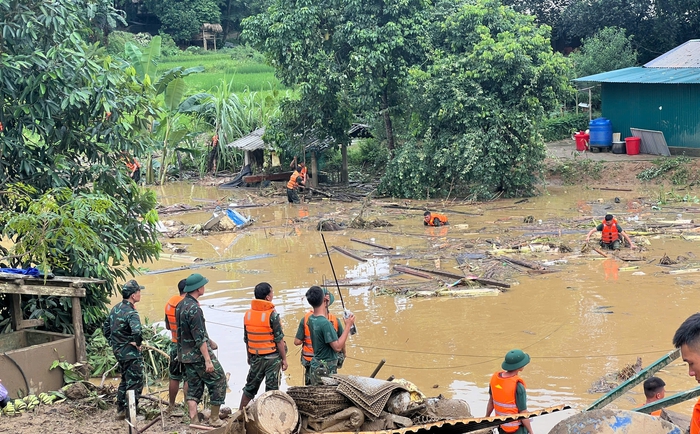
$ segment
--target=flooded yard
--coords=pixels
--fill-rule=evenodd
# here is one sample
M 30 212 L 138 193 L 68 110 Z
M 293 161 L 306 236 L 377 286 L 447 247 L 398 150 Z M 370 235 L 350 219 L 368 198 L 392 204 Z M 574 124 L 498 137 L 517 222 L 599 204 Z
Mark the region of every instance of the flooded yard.
M 373 229 L 348 229 L 323 233 L 329 246 L 345 248 L 367 259 L 365 263 L 330 250 L 339 281 L 357 285 L 341 287 L 346 307 L 356 314 L 358 333 L 349 339 L 348 357 L 340 373 L 368 376 L 383 358 L 387 361 L 377 377 L 394 376 L 412 381 L 427 395 L 467 399 L 475 416 L 484 416 L 488 395 L 488 381 L 508 350 L 520 347 L 533 357 L 522 375 L 527 384 L 530 410 L 565 403 L 580 410 L 603 395 L 589 392 L 592 382 L 641 358 L 645 367 L 672 349 L 671 338 L 679 324 L 698 309 L 698 274 L 667 274 L 658 261 L 665 254 L 669 257 L 685 256 L 691 269 L 698 242 L 672 235 L 645 235 L 651 244 L 638 254 L 646 260 L 628 262 L 591 253 L 580 254 L 587 233 L 607 212 L 615 214 L 623 229 L 659 220 L 692 219 L 698 205 L 682 204 L 652 210 L 643 198 L 652 198 L 653 192 L 640 189 L 632 192 L 560 187 L 524 202 L 510 199 L 472 205 L 441 206 L 451 223 L 446 228 L 423 227 L 422 211 L 379 207 L 376 201 L 364 211 L 363 218 L 388 220 L 393 226 Z M 299 349 L 292 344 L 299 321 L 309 308 L 303 295 L 310 286 L 334 280 L 317 225 L 324 218 L 346 223 L 359 213 L 363 204 L 319 201 L 301 205 L 286 205 L 283 196 L 260 198 L 255 190 L 223 190 L 180 183 L 156 189 L 161 204 L 211 205 L 218 199 L 223 204 L 249 202 L 248 196 L 270 205 L 239 209 L 256 221 L 245 229 L 161 241 L 183 243 L 188 252 L 176 255 L 165 252 L 157 263 L 142 264 L 144 275 L 136 277 L 146 288 L 137 309 L 152 321 L 162 321 L 164 303 L 176 292 L 178 281 L 197 271 L 211 280 L 201 301 L 211 337 L 219 344 L 218 356 L 225 370 L 231 374 L 227 404 L 237 408 L 247 371 L 242 325 L 256 284 L 264 280 L 273 286 L 275 305 L 282 318 L 289 351 L 289 369 L 284 373 L 283 388 L 304 384 Z M 549 251 L 507 255 L 529 261 L 548 264 L 553 273 L 529 275 L 521 270 L 510 275 L 511 288 L 495 296 L 422 298 L 379 294 L 371 288 L 382 285 L 383 279 L 404 280 L 406 287 L 431 285 L 438 289 L 439 283 L 408 275 L 396 276 L 395 265 L 426 267 L 462 274 L 455 253 L 480 252 L 485 241 L 496 247 L 500 239 L 531 239 L 546 235 L 571 247 L 572 253 Z M 657 374 L 666 381 L 667 395 L 696 386 L 679 359 Z M 640 385 L 612 404 L 628 410 L 645 403 Z M 190 224 L 203 223 L 212 215 L 209 210 L 160 217 Z M 574 410 L 533 419 L 534 430 L 543 433 Z M 208 267 L 150 274 L 191 264 L 195 256 L 205 262 L 257 257 Z M 384 251 L 353 241 L 351 237 L 395 248 Z M 671 409 L 690 414 L 693 400 Z M 331 312 L 343 315 L 338 294 Z M 420 209 L 424 203 L 401 201 L 400 205 Z M 532 223 L 523 222 L 530 215 Z M 628 248 L 621 255 L 632 254 Z

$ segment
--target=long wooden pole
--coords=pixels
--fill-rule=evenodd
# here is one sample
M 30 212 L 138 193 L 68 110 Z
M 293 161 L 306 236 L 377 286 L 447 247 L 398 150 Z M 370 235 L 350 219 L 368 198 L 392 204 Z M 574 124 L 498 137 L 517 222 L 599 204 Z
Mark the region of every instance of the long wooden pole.
M 647 367 L 643 369 L 633 377 L 627 380 L 589 406 L 583 411 L 588 411 L 602 408 L 619 397 L 627 391 L 651 376 L 656 372 L 680 357 L 680 349 L 677 349 L 668 353 Z

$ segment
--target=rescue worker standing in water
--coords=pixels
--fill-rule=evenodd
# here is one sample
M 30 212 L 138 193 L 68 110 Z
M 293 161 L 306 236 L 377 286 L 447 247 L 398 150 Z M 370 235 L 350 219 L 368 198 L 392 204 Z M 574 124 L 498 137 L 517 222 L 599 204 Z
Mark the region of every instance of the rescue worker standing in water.
M 441 226 L 449 224 L 446 216 L 441 214 L 433 213 L 427 210 L 424 214 L 424 226 Z
M 520 413 L 527 412 L 527 400 L 525 382 L 518 375 L 530 361 L 530 356 L 519 349 L 514 349 L 507 353 L 501 366 L 503 370 L 493 374 L 489 384 L 489 399 L 485 417 L 489 417 L 495 409 L 496 416 L 507 416 Z M 533 434 L 533 430 L 529 419 L 524 419 L 503 424 L 498 427 L 499 434 Z
M 590 230 L 587 235 L 586 242 L 589 242 L 591 235 L 597 231 L 601 232 L 601 239 L 600 243 L 601 247 L 613 250 L 619 250 L 621 246 L 621 236 L 629 243 L 631 249 L 635 249 L 636 245 L 632 241 L 628 235 L 624 232 L 612 214 L 606 214 L 604 221 L 595 228 Z
M 298 194 L 298 187 L 304 185 L 303 179 L 299 171 L 300 169 L 297 165 L 294 171 L 289 180 L 287 186 L 287 197 L 289 203 L 299 204 L 300 200 Z
M 244 339 L 247 349 L 248 363 L 250 367 L 244 388 L 239 409 L 243 409 L 255 396 L 261 384 L 265 381 L 267 391 L 280 389 L 281 371 L 286 371 L 287 367 L 286 347 L 280 317 L 272 303 L 273 293 L 271 285 L 265 281 L 255 285 L 254 294 L 255 298 L 251 304 L 251 308 L 244 314 Z

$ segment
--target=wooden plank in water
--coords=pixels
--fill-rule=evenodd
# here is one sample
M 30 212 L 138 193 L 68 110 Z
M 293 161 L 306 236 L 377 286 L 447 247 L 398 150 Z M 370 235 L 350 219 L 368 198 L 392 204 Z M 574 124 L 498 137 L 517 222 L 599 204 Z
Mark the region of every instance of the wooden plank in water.
M 431 275 L 409 268 L 408 267 L 399 265 L 395 265 L 394 268 L 396 271 L 420 277 L 431 280 L 433 278 Z
M 605 406 L 619 397 L 627 391 L 651 376 L 656 372 L 680 357 L 680 349 L 673 350 L 639 372 L 634 376 L 630 378 L 586 408 L 585 411 L 595 410 Z
M 394 248 L 392 247 L 384 246 L 365 241 L 353 238 L 352 238 L 349 240 L 353 241 L 367 245 L 374 247 L 375 247 L 386 250 L 393 250 Z
M 348 251 L 342 248 L 335 246 L 331 247 L 340 253 L 341 253 L 349 257 L 357 260 L 362 262 L 366 262 L 368 260 L 364 258 L 363 258 Z
M 403 266 L 403 267 L 414 270 L 427 273 L 434 274 L 446 277 L 453 279 L 463 279 L 466 277 L 463 275 L 457 274 L 444 271 L 440 270 L 429 269 L 412 266 Z

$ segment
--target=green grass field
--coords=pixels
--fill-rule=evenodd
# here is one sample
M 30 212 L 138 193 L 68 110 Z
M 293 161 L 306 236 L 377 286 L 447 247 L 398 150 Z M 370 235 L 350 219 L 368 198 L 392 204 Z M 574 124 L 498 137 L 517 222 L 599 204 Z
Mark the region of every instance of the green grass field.
M 205 68 L 204 72 L 192 74 L 184 78 L 188 86 L 188 93 L 202 91 L 207 92 L 220 84 L 222 80 L 234 82 L 233 89 L 237 94 L 247 90 L 264 93 L 269 92 L 275 89 L 280 90 L 286 89 L 274 75 L 274 68 L 251 59 L 235 60 L 230 53 L 206 54 L 184 54 L 160 59 L 158 66 L 159 73 L 178 66 L 185 68 L 200 66 Z

